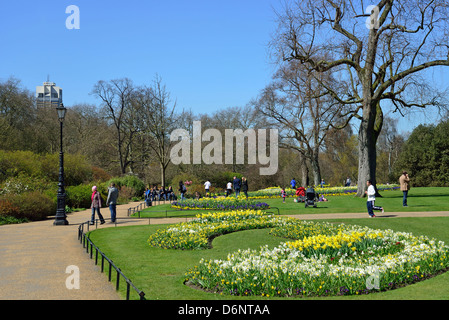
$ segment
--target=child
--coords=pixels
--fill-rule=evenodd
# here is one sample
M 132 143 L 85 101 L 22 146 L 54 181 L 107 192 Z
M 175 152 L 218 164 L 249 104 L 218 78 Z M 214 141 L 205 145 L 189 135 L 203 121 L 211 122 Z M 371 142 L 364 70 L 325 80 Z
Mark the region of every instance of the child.
M 283 199 L 283 203 L 285 203 L 286 193 L 285 188 L 282 188 L 281 194 Z
M 367 201 L 367 205 L 368 213 L 371 218 L 376 217 L 374 214 L 373 210 L 378 210 L 384 213 L 384 211 L 383 207 L 379 207 L 375 206 L 375 196 L 376 192 L 371 180 L 368 180 L 367 182 L 368 190 L 364 193 L 366 193 L 368 197 Z

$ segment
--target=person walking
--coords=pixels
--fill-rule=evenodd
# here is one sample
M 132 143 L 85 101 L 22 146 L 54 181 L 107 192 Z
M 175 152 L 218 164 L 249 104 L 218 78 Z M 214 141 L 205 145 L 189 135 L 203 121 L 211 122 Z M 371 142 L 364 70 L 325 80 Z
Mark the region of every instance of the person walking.
M 101 222 L 101 224 L 102 224 L 106 223 L 100 211 L 101 206 L 102 206 L 100 193 L 97 191 L 97 187 L 93 186 L 92 188 L 91 205 L 92 212 L 90 224 L 93 225 L 95 224 L 95 211 L 96 211 Z
M 283 203 L 285 203 L 286 195 L 286 193 L 285 188 L 282 188 L 281 193 L 281 195 L 283 199 Z
M 292 189 L 296 189 L 296 182 L 295 178 L 291 178 L 293 179 L 290 181 L 290 184 Z
M 235 193 L 235 196 L 237 199 L 240 193 L 241 186 L 241 182 L 240 179 L 239 179 L 235 176 L 234 175 L 233 185 Z
M 232 192 L 232 183 L 229 181 L 226 186 L 226 197 L 228 197 Z
M 348 176 L 345 183 L 345 187 L 350 187 L 351 185 L 351 180 L 349 176 Z
M 148 207 L 152 206 L 152 191 L 150 187 L 146 188 L 146 190 L 144 194 L 145 198 L 146 206 Z
M 242 179 L 241 188 L 246 197 L 246 200 L 248 200 L 248 183 L 246 178 L 244 177 L 242 177 Z
M 111 183 L 110 187 L 108 189 L 108 196 L 106 201 L 106 205 L 109 206 L 111 217 L 111 222 L 114 223 L 115 223 L 116 219 L 116 209 L 117 201 L 119 193 L 119 190 L 116 188 L 115 183 Z
M 185 199 L 185 194 L 187 191 L 186 187 L 182 181 L 179 182 L 179 187 L 178 191 L 180 192 L 181 201 Z
M 367 207 L 369 216 L 373 218 L 374 217 L 376 217 L 374 213 L 374 210 L 378 210 L 384 213 L 384 211 L 383 207 L 381 207 L 375 206 L 375 199 L 376 191 L 373 185 L 371 180 L 368 180 L 367 182 L 368 190 L 364 192 L 366 193 L 368 197 L 367 202 Z
M 408 193 L 409 189 L 410 191 L 410 179 L 407 172 L 405 171 L 403 171 L 403 172 L 399 179 L 400 187 L 400 188 L 403 193 L 403 207 L 408 207 L 407 201 Z
M 211 183 L 208 179 L 204 184 L 205 188 L 205 194 L 206 196 L 210 196 L 210 191 Z

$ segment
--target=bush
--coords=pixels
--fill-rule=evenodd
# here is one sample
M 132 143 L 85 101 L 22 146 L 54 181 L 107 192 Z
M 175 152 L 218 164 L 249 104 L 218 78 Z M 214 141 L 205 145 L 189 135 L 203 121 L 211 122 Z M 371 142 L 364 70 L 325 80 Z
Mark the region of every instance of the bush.
M 20 219 L 26 219 L 32 221 L 37 221 L 45 219 L 50 215 L 54 214 L 56 210 L 56 204 L 51 198 L 39 191 L 32 191 L 19 194 L 8 195 L 8 198 L 3 197 L 0 202 L 2 215 L 14 217 Z
M 210 181 L 211 181 L 214 186 L 220 190 L 224 190 L 225 189 L 228 182 L 233 182 L 233 177 L 235 176 L 240 179 L 242 178 L 242 174 L 233 172 L 219 172 L 212 176 Z
M 13 194 L 18 194 L 26 192 L 37 191 L 44 191 L 44 190 L 56 188 L 56 182 L 48 182 L 47 180 L 40 178 L 33 178 L 24 174 L 22 172 L 15 176 L 9 178 L 1 184 L 0 191 L 0 195 Z
M 125 175 L 127 176 L 120 177 L 116 177 L 111 179 L 107 182 L 106 187 L 110 185 L 112 182 L 115 183 L 116 187 L 120 189 L 122 189 L 122 187 L 126 187 L 132 190 L 131 191 L 127 190 L 126 189 L 127 196 L 129 192 L 129 199 L 133 197 L 142 197 L 143 194 L 145 190 L 145 185 L 143 181 L 136 176 L 132 175 Z
M 39 166 L 37 166 L 38 160 L 38 156 L 30 151 L 6 151 L 0 150 L 0 162 L 1 174 L 0 176 L 1 180 L 6 180 L 7 178 L 16 176 L 19 172 L 30 176 L 39 176 Z
M 6 199 L 0 199 L 0 217 L 15 217 L 19 215 L 19 209 L 18 207 L 13 205 L 12 202 Z
M 68 154 L 64 154 L 64 181 L 65 185 L 70 186 L 74 186 L 91 181 L 93 176 L 93 171 L 91 165 L 89 164 L 84 156 L 78 154 L 74 155 Z M 42 156 L 40 160 L 40 168 L 41 166 L 40 174 L 47 179 L 51 181 L 58 181 L 59 175 L 59 154 L 47 154 L 49 155 Z
M 0 151 L 0 181 L 4 181 L 10 178 L 16 177 L 20 175 L 43 180 L 57 182 L 59 175 L 59 154 L 55 154 L 39 155 L 29 151 Z M 77 185 L 91 181 L 93 177 L 93 170 L 91 166 L 83 155 L 75 154 L 77 155 L 64 154 L 64 175 L 66 185 Z
M 28 220 L 26 219 L 18 219 L 14 217 L 10 216 L 1 216 L 0 214 L 0 225 L 13 224 L 18 224 L 28 222 Z
M 94 166 L 92 168 L 93 181 L 98 181 L 105 182 L 111 179 L 111 175 L 101 168 Z
M 107 193 L 107 187 L 103 184 L 100 183 L 98 184 L 84 184 L 76 186 L 70 186 L 65 188 L 66 196 L 66 205 L 72 208 L 90 208 L 91 205 L 92 187 L 96 185 L 98 192 L 100 192 L 102 199 L 102 207 L 106 207 Z
M 117 200 L 119 204 L 123 203 L 127 203 L 130 199 L 136 198 L 140 198 L 141 200 L 141 197 L 134 196 L 135 192 L 134 189 L 131 188 L 126 186 L 121 186 L 119 191 L 119 195 L 118 200 Z
M 66 194 L 66 205 L 72 208 L 89 208 L 91 205 L 92 185 L 80 185 L 78 186 L 70 186 L 65 188 Z

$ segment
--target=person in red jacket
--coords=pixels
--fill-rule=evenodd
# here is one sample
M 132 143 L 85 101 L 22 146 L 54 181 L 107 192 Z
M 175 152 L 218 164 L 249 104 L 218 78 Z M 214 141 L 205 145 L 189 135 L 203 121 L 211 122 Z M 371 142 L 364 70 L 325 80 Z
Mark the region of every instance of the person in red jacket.
M 304 202 L 305 200 L 305 188 L 301 186 L 296 189 L 296 195 L 298 198 L 297 202 Z
M 101 196 L 99 192 L 97 191 L 97 187 L 93 185 L 92 189 L 92 193 L 91 200 L 92 201 L 91 206 L 92 211 L 91 220 L 90 224 L 93 225 L 95 222 L 95 212 L 96 210 L 102 225 L 103 224 L 105 223 L 105 221 L 101 213 L 100 214 L 100 209 L 102 205 Z

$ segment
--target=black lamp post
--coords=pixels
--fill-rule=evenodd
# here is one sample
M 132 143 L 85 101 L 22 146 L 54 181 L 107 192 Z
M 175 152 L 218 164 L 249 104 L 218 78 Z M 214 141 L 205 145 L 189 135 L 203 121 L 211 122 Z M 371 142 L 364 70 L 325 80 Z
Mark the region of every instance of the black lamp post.
M 63 147 L 63 123 L 67 109 L 61 103 L 56 109 L 58 113 L 58 116 L 60 124 L 60 144 L 59 167 L 59 178 L 57 198 L 57 207 L 55 220 L 53 225 L 67 225 L 69 224 L 66 218 L 65 205 L 65 197 L 64 180 Z

